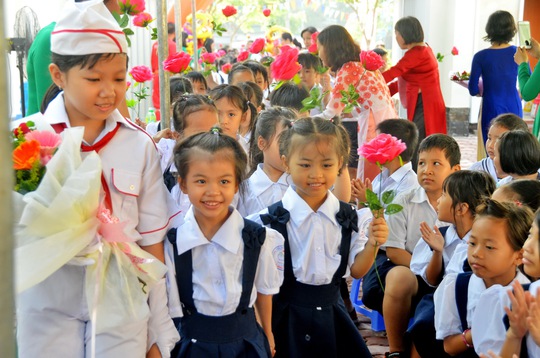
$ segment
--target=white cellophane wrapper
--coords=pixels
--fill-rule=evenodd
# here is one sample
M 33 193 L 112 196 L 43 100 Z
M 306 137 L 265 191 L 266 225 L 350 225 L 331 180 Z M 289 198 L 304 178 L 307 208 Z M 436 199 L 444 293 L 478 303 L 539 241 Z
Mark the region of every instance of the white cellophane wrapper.
M 95 152 L 87 153 L 83 160 L 80 150 L 84 129 L 80 127 L 64 129 L 62 142 L 57 151 L 47 165 L 46 173 L 36 191 L 23 195 L 14 192 L 15 232 L 16 243 L 15 256 L 15 276 L 16 292 L 19 293 L 43 281 L 64 265 L 73 262 L 88 266 L 86 272 L 86 292 L 89 310 L 96 319 L 96 333 L 110 327 L 120 326 L 127 317 L 130 321 L 146 318 L 149 312 L 147 301 L 149 289 L 166 273 L 166 267 L 152 255 L 143 250 L 134 242 L 123 234 L 121 223 L 105 223 L 97 217 L 100 207 L 100 197 L 102 169 L 100 156 Z

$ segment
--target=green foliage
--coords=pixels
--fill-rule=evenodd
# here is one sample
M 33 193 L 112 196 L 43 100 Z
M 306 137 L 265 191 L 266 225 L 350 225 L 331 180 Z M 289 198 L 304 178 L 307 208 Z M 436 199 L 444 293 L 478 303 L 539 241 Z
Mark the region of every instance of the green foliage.
M 358 102 L 359 96 L 355 88 L 352 84 L 349 84 L 347 90 L 343 90 L 339 92 L 342 94 L 341 103 L 345 104 L 345 106 L 342 112 L 345 113 L 351 113 L 354 107 L 358 106 Z
M 385 215 L 391 215 L 399 212 L 404 208 L 398 204 L 393 204 L 392 202 L 395 197 L 395 191 L 391 190 L 387 191 L 382 194 L 382 204 L 380 199 L 371 189 L 366 189 L 366 197 L 367 201 L 364 205 L 369 208 L 376 217 L 383 209 Z
M 323 108 L 323 100 L 326 95 L 329 92 L 327 91 L 322 92 L 320 88 L 316 86 L 316 87 L 312 88 L 310 92 L 310 96 L 306 98 L 302 101 L 303 108 L 302 108 L 301 112 L 307 112 L 312 110 L 313 109 L 318 108 L 322 110 Z

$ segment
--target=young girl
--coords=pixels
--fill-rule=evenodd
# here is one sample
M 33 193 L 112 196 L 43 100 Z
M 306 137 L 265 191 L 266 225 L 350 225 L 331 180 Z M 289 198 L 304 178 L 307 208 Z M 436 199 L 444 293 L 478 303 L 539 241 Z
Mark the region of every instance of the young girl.
M 359 97 L 358 104 L 351 113 L 343 117 L 344 124 L 347 129 L 352 143 L 349 164 L 350 178 L 361 178 L 368 177 L 372 180 L 379 172 L 377 165 L 370 165 L 358 160 L 357 148 L 364 143 L 376 137 L 375 128 L 378 123 L 385 119 L 398 117 L 393 104 L 389 90 L 382 75 L 379 71 L 367 71 L 360 61 L 360 48 L 345 28 L 338 25 L 331 25 L 324 29 L 317 37 L 317 45 L 320 57 L 324 65 L 331 68 L 329 70 L 336 72 L 336 82 L 331 93 L 331 98 L 321 116 L 326 119 L 330 119 L 337 115 L 341 115 L 345 105 L 341 100 L 343 96 L 341 91 L 347 91 L 349 86 L 353 85 Z
M 484 158 L 477 162 L 472 164 L 468 169 L 471 170 L 483 171 L 488 172 L 493 178 L 497 182 L 508 174 L 503 173 L 497 173 L 493 161 L 495 144 L 502 134 L 509 131 L 520 130 L 528 131 L 528 126 L 522 118 L 512 113 L 505 113 L 496 117 L 491 121 L 485 146 L 488 157 Z
M 522 130 L 503 133 L 495 145 L 494 156 L 494 165 L 498 173 L 505 173 L 509 175 L 498 182 L 498 185 L 503 185 L 511 181 L 518 179 L 531 179 L 536 180 L 540 179 L 540 144 L 537 138 L 528 131 L 520 131 Z
M 158 154 L 151 138 L 119 113 L 117 108 L 124 100 L 127 63 L 127 42 L 118 24 L 101 0 L 77 3 L 68 1 L 51 36 L 52 63 L 49 68 L 54 83 L 63 90 L 49 105 L 44 114 L 37 115 L 39 120 L 46 121 L 59 133 L 70 127 L 84 127 L 82 154 L 83 158 L 93 151 L 99 155 L 101 163 L 101 198 L 105 206 L 124 226 L 122 231 L 128 241 L 134 242 L 150 254 L 148 258 L 135 257 L 155 264 L 164 260 L 163 241 L 169 218 L 166 202 L 167 193 L 161 179 Z M 44 280 L 21 293 L 17 298 L 17 336 L 19 357 L 62 357 L 85 356 L 108 357 L 121 356 L 140 357 L 161 352 L 165 357 L 179 337 L 166 311 L 165 281 L 161 280 L 150 292 L 150 308 L 147 291 L 137 283 L 137 291 L 126 292 L 126 285 L 115 285 L 121 278 L 125 284 L 141 281 L 135 273 L 137 268 L 122 264 L 122 260 L 133 261 L 116 252 L 106 259 L 102 255 L 111 251 L 110 246 L 95 233 L 89 232 L 95 239 L 80 252 L 69 253 L 70 258 Z M 90 306 L 92 291 L 100 287 L 100 301 Z M 101 285 L 91 273 L 101 269 L 105 283 Z M 57 247 L 59 258 L 68 251 L 68 247 Z M 95 261 L 103 259 L 100 269 Z M 165 314 L 158 317 L 157 312 Z
M 411 356 L 416 357 L 434 355 L 432 356 L 445 355 L 442 346 L 436 344 L 433 326 L 433 293 L 445 274 L 463 272 L 463 264 L 467 257 L 467 248 L 477 206 L 486 198 L 490 197 L 495 189 L 495 182 L 487 173 L 462 170 L 449 175 L 443 183 L 442 195 L 437 202 L 437 216 L 439 221 L 452 224 L 443 228 L 431 227 L 425 222 L 421 222 L 420 229 L 423 239 L 418 242 L 413 252 L 410 267 L 411 274 L 416 275 L 417 287 L 412 292 L 408 292 L 402 296 L 407 302 L 412 301 L 411 310 L 402 312 L 400 319 L 402 328 L 406 325 L 411 313 L 414 313 L 414 323 L 409 330 L 414 347 Z M 398 333 L 398 339 L 404 335 L 404 330 Z M 396 333 L 391 329 L 386 332 Z M 390 317 L 385 317 L 385 323 Z
M 361 241 L 356 230 L 358 219 L 356 211 L 349 205 L 340 201 L 329 191 L 347 160 L 349 148 L 347 131 L 341 126 L 320 118 L 305 118 L 295 121 L 292 127 L 282 132 L 279 143 L 283 163 L 294 184 L 287 190 L 282 200 L 255 216 L 256 220 L 277 229 L 285 236 L 285 255 L 281 264 L 285 271 L 285 280 L 280 292 L 274 299 L 272 325 L 276 343 L 276 357 L 336 357 L 347 356 L 372 357 L 363 340 L 348 314 L 340 297 L 339 286 L 341 278 L 349 272 L 354 277 L 361 277 L 370 267 L 380 244 L 385 243 L 388 231 L 384 218 L 374 219 L 370 227 L 370 236 L 367 243 Z
M 283 130 L 288 129 L 296 118 L 295 112 L 289 109 L 281 107 L 271 107 L 270 109 L 262 111 L 258 116 L 255 129 L 255 133 L 251 142 L 250 159 L 251 174 L 248 181 L 246 189 L 242 194 L 239 200 L 238 207 L 238 211 L 244 216 L 246 216 L 257 213 L 281 199 L 291 183 L 289 175 L 285 171 L 279 152 L 278 140 Z
M 245 150 L 248 157 L 250 157 L 250 143 L 255 126 L 256 121 L 260 108 L 259 98 L 262 102 L 262 92 L 256 84 L 252 82 L 242 82 L 237 84 L 237 85 L 242 91 L 248 101 L 248 105 L 247 120 L 241 123 L 238 134 L 238 140 L 239 142 Z
M 517 281 L 512 284 L 513 292 L 499 285 L 495 285 L 484 292 L 480 297 L 478 307 L 473 316 L 473 340 L 476 353 L 485 353 L 491 350 L 499 352 L 502 357 L 509 357 L 513 354 L 523 357 L 536 357 L 540 356 L 539 338 L 537 329 L 538 321 L 535 317 L 531 305 L 534 300 L 531 296 L 536 296 L 536 302 L 539 297 L 538 292 L 540 273 L 540 247 L 539 234 L 540 212 L 537 212 L 526 242 L 523 246 L 523 271 L 535 280 L 527 289 L 527 285 L 521 286 Z M 508 322 L 503 323 L 505 314 L 507 314 Z M 487 331 L 485 327 L 491 327 Z M 532 334 L 529 333 L 532 327 Z
M 193 88 L 195 94 L 206 95 L 208 90 L 208 85 L 206 80 L 202 73 L 198 71 L 192 71 L 182 76 L 184 77 L 191 81 Z
M 230 205 L 245 176 L 247 157 L 237 141 L 229 136 L 221 134 L 215 127 L 211 132 L 197 134 L 186 139 L 175 148 L 175 164 L 178 169 L 178 180 L 183 193 L 187 195 L 192 205 L 178 231 L 175 254 L 176 279 L 183 309 L 183 315 L 180 327 L 179 357 L 270 357 L 274 346 L 271 325 L 272 296 L 278 292 L 283 279 L 278 259 L 282 256 L 283 237 L 278 233 L 245 219 Z M 257 324 L 253 307 L 254 303 L 263 329 Z
M 472 274 L 448 274 L 435 292 L 435 318 L 436 338 L 444 341 L 444 350 L 451 355 L 464 354 L 474 356 L 471 326 L 474 312 L 477 307 L 480 294 L 490 287 L 497 284 L 508 287 L 515 278 L 521 283 L 527 283 L 528 279 L 516 269 L 521 262 L 522 248 L 534 216 L 530 209 L 506 203 L 500 203 L 488 198 L 483 205 L 478 206 L 476 217 L 472 227 L 467 254 L 468 261 L 472 270 Z
M 498 187 L 492 195 L 492 199 L 503 202 L 513 203 L 517 205 L 524 205 L 530 208 L 534 212 L 540 208 L 540 181 L 536 180 L 527 180 L 524 179 L 512 181 L 504 185 Z
M 209 96 L 213 99 L 218 111 L 219 123 L 223 133 L 232 137 L 238 140 L 239 128 L 252 120 L 248 117 L 249 107 L 250 103 L 240 88 L 232 85 L 218 85 L 209 92 Z

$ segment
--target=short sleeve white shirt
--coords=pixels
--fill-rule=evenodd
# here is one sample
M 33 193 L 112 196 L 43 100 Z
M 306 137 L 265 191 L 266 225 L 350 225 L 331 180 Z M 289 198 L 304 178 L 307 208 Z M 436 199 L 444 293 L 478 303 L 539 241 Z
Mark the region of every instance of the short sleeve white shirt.
M 389 172 L 386 168 L 378 175 L 374 179 L 372 183 L 372 190 L 378 195 L 382 195 L 385 191 L 394 190 L 396 191 L 396 195 L 410 191 L 419 187 L 417 175 L 412 168 L 412 162 L 406 163 L 389 176 Z

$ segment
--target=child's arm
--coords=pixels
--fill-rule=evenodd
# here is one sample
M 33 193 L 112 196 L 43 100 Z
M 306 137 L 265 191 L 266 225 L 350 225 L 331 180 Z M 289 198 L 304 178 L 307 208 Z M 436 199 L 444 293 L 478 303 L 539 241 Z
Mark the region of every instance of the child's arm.
M 373 264 L 375 258 L 380 245 L 384 244 L 388 237 L 388 227 L 383 216 L 379 218 L 374 218 L 372 222 L 370 223 L 368 241 L 364 249 L 355 256 L 354 262 L 351 266 L 350 270 L 352 278 L 360 278 L 364 276 Z
M 537 289 L 536 297 L 529 300 L 529 316 L 527 319 L 527 326 L 529 330 L 530 335 L 538 346 L 540 346 L 540 288 Z
M 511 302 L 511 308 L 505 306 L 505 311 L 509 319 L 510 325 L 506 334 L 506 338 L 500 353 L 501 357 L 509 357 L 513 354 L 517 354 L 519 356 L 521 349 L 521 341 L 528 331 L 527 326 L 528 308 L 526 295 L 520 283 L 517 280 L 512 283 L 512 290 L 507 291 Z
M 472 330 L 468 329 L 462 333 L 458 334 L 451 335 L 444 338 L 444 348 L 445 352 L 452 356 L 454 356 L 466 351 L 468 348 L 472 347 L 472 336 L 471 331 Z M 466 340 L 467 344 L 463 341 Z
M 404 249 L 397 248 L 393 247 L 386 247 L 386 253 L 389 260 L 396 265 L 400 265 L 408 267 L 410 267 L 411 258 L 412 256 L 409 252 Z
M 348 167 L 344 167 L 341 171 L 340 175 L 337 177 L 333 191 L 333 194 L 340 200 L 347 203 L 350 201 L 351 195 L 350 177 Z
M 151 254 L 158 259 L 163 263 L 165 262 L 164 251 L 164 243 L 160 242 L 155 244 L 146 246 L 141 246 L 141 248 Z
M 435 286 L 441 282 L 443 274 L 443 260 L 444 238 L 436 226 L 432 230 L 426 222 L 422 222 L 420 225 L 420 231 L 422 235 L 422 239 L 426 242 L 433 251 L 432 256 L 428 264 L 426 271 L 426 279 L 428 284 Z
M 255 308 L 256 308 L 261 325 L 269 342 L 270 348 L 273 356 L 275 353 L 275 346 L 274 337 L 272 331 L 271 323 L 272 311 L 272 295 L 267 295 L 257 292 L 257 298 L 255 302 Z

